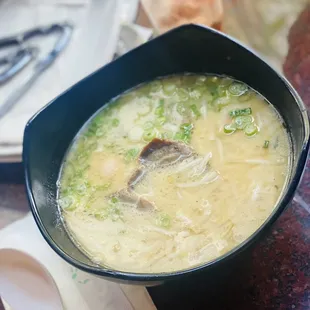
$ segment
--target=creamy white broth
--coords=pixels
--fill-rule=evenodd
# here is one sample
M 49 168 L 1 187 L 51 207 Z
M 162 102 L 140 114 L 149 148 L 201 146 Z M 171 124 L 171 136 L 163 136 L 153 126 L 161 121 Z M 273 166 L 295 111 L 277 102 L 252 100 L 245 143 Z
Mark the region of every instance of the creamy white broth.
M 272 212 L 286 183 L 291 153 L 289 137 L 277 112 L 266 100 L 244 84 L 224 77 L 184 75 L 161 79 L 139 87 L 116 99 L 94 116 L 80 132 L 67 154 L 60 177 L 59 202 L 69 233 L 85 253 L 97 263 L 119 270 L 146 273 L 165 272 L 185 269 L 207 262 L 224 254 L 241 243 L 257 230 Z M 151 142 L 167 144 L 160 151 L 156 150 L 146 161 L 141 150 Z M 138 168 L 143 172 L 143 176 L 130 183 Z

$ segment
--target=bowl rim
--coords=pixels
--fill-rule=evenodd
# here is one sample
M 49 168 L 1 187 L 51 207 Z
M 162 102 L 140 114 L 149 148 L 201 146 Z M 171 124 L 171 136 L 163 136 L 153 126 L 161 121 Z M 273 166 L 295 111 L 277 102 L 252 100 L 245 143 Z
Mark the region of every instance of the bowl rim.
M 296 169 L 292 174 L 292 178 L 288 183 L 285 191 L 278 201 L 276 206 L 273 211 L 260 227 L 244 241 L 224 254 L 208 262 L 186 269 L 169 272 L 155 273 L 141 273 L 122 271 L 111 269 L 101 266 L 92 266 L 81 262 L 72 257 L 61 249 L 46 230 L 38 212 L 32 191 L 32 186 L 30 176 L 29 157 L 28 152 L 29 138 L 28 131 L 31 124 L 40 114 L 44 110 L 59 98 L 69 91 L 73 89 L 79 84 L 110 64 L 106 65 L 87 76 L 58 96 L 35 114 L 28 122 L 25 128 L 23 146 L 23 159 L 26 189 L 27 196 L 31 211 L 34 217 L 36 223 L 43 237 L 54 251 L 67 262 L 77 268 L 86 272 L 107 278 L 117 279 L 121 281 L 140 283 L 141 282 L 159 282 L 178 277 L 183 276 L 211 268 L 215 264 L 223 263 L 229 259 L 237 255 L 243 249 L 247 247 L 255 241 L 261 233 L 271 226 L 289 204 L 293 197 L 297 187 L 302 177 L 308 155 L 310 130 L 309 121 L 307 110 L 301 98 L 288 80 L 271 67 L 265 60 L 250 48 L 245 45 L 238 40 L 228 35 L 207 26 L 195 24 L 189 24 L 178 27 L 167 32 L 152 40 L 157 40 L 162 37 L 169 36 L 177 32 L 194 29 L 208 31 L 224 38 L 241 47 L 260 60 L 280 78 L 294 99 L 299 109 L 302 116 L 302 124 L 305 134 L 299 156 L 296 160 Z M 140 48 L 139 46 L 127 54 L 131 53 Z

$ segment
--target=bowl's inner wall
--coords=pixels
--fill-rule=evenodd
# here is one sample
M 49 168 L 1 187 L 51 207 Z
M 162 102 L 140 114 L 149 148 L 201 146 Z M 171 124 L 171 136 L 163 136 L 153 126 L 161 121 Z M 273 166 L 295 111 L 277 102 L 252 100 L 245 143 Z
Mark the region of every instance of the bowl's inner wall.
M 68 236 L 61 221 L 56 201 L 56 183 L 63 158 L 68 146 L 78 131 L 91 115 L 111 99 L 123 92 L 139 84 L 153 79 L 162 76 L 186 72 L 223 74 L 231 76 L 248 84 L 262 94 L 278 109 L 285 121 L 292 137 L 295 159 L 299 157 L 305 136 L 304 123 L 300 109 L 294 97 L 283 80 L 262 61 L 247 50 L 236 43 L 216 33 L 198 26 L 187 26 L 175 30 L 144 45 L 105 67 L 79 83 L 54 101 L 34 118 L 26 130 L 24 144 L 24 157 L 29 178 L 37 214 L 47 232 L 60 249 L 76 260 L 89 265 L 96 266 L 86 256 L 82 254 Z M 296 167 L 296 159 L 293 163 L 293 174 Z

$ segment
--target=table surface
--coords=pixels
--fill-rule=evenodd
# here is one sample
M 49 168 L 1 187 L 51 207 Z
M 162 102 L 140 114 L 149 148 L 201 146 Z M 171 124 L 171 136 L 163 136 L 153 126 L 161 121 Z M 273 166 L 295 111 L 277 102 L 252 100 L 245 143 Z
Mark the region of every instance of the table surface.
M 202 308 L 207 309 L 292 309 L 305 310 L 310 308 L 310 261 L 309 257 L 310 251 L 310 161 L 307 166 L 302 182 L 292 203 L 277 221 L 272 230 L 251 252 L 251 268 L 230 281 L 234 284 L 216 295 L 213 291 L 199 291 Z M 24 216 L 29 210 L 25 192 L 20 175 L 20 168 L 2 164 L 0 168 L 0 229 L 12 222 Z M 290 48 L 289 56 L 284 66 L 285 74 L 299 92 L 310 111 L 310 55 L 310 48 L 305 45 L 299 48 L 295 45 Z M 186 308 L 178 301 L 182 300 L 176 291 L 175 300 L 169 299 L 170 289 L 164 290 L 159 287 L 150 289 L 151 295 L 159 309 L 170 309 L 176 306 L 180 309 Z M 296 36 L 302 42 L 302 36 L 310 32 L 310 11 L 308 7 L 302 16 L 292 29 L 290 39 L 296 42 Z M 0 310 L 4 309 L 0 301 Z M 199 306 L 190 309 L 201 309 Z M 14 175 L 20 176 L 14 179 Z M 21 184 L 17 184 L 20 179 Z

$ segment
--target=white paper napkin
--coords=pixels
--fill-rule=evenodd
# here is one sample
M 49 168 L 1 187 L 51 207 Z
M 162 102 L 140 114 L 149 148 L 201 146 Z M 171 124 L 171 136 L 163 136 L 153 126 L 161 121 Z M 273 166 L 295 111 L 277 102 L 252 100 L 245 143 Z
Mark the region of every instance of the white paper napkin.
M 48 245 L 41 235 L 37 227 L 31 214 L 29 214 L 24 218 L 16 222 L 1 230 L 0 231 L 0 248 L 11 248 L 23 251 L 34 257 L 44 265 L 53 277 L 59 289 L 66 310 L 149 310 L 155 310 L 153 303 L 145 288 L 141 286 L 135 286 L 121 285 L 98 278 L 72 267 L 59 257 Z
M 119 17 L 121 10 L 121 0 L 46 0 L 10 1 L 0 2 L 0 38 L 26 30 L 33 27 L 70 20 L 75 26 L 73 37 L 69 45 L 56 61 L 37 81 L 5 118 L 0 120 L 0 156 L 8 155 L 21 154 L 21 145 L 24 127 L 26 123 L 33 114 L 70 86 L 108 62 L 112 59 L 117 41 L 121 21 Z M 31 64 L 11 81 L 0 88 L 0 105 L 32 72 Z M 39 39 L 34 43 L 39 44 L 46 53 L 55 42 L 55 36 Z M 63 5 L 75 3 L 80 5 Z
M 69 45 L 52 66 L 48 69 L 22 98 L 7 116 L 0 120 L 0 162 L 14 161 L 19 160 L 22 150 L 22 138 L 25 125 L 32 115 L 66 89 L 84 77 L 101 67 L 112 59 L 117 47 L 121 25 L 130 25 L 137 33 L 138 41 L 132 43 L 133 47 L 138 45 L 148 40 L 152 34 L 152 30 L 132 24 L 137 15 L 139 0 L 15 0 L 7 0 L 0 2 L 0 38 L 20 32 L 33 27 L 68 20 L 75 24 L 73 37 Z M 32 64 L 6 85 L 0 87 L 0 107 L 4 100 L 31 74 Z M 41 54 L 46 54 L 55 42 L 55 37 L 47 37 L 33 42 L 42 49 Z

